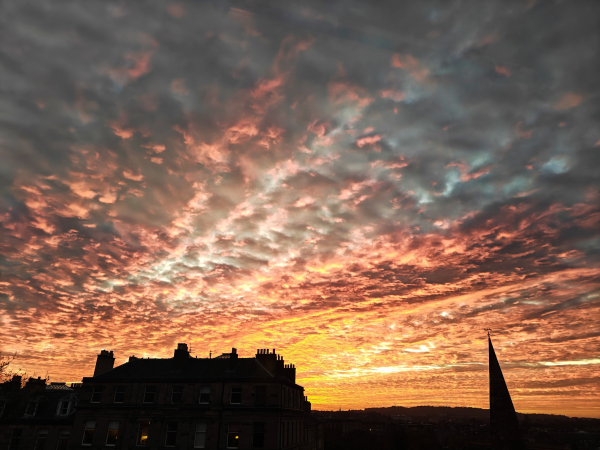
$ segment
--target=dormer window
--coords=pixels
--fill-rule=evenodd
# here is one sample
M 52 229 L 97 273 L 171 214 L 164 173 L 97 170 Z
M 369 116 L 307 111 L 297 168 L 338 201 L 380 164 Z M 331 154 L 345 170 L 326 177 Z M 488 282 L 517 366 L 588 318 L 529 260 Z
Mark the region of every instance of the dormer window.
M 65 416 L 69 415 L 75 411 L 75 408 L 77 397 L 73 394 L 62 398 L 58 402 L 56 414 L 59 416 Z
M 36 413 L 38 408 L 39 400 L 37 399 L 33 399 L 29 401 L 24 415 L 27 417 L 34 417 Z
M 59 415 L 68 415 L 70 408 L 70 402 L 68 401 L 60 401 L 58 409 L 59 409 L 58 414 Z

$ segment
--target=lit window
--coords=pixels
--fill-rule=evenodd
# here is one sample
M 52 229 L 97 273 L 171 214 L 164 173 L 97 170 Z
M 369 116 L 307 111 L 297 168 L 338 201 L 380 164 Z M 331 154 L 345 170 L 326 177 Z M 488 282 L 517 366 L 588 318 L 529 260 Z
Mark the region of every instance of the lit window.
M 12 433 L 9 448 L 9 450 L 17 450 L 19 447 L 20 441 L 22 434 L 22 429 L 20 428 L 15 428 Z
M 137 436 L 136 445 L 141 446 L 146 446 L 148 441 L 148 434 L 150 426 L 150 422 L 148 421 L 144 421 L 139 423 L 138 435 Z
M 57 450 L 67 450 L 68 443 L 70 434 L 69 430 L 62 429 L 59 434 L 58 443 L 56 449 Z
M 143 402 L 144 403 L 154 403 L 156 388 L 155 386 L 146 386 L 145 391 Z
M 174 404 L 178 404 L 182 403 L 183 386 L 173 386 L 172 390 L 171 403 Z
M 90 403 L 100 403 L 102 395 L 103 389 L 103 387 L 102 387 L 97 386 L 93 388 L 93 391 Z
M 264 446 L 265 428 L 265 423 L 263 422 L 255 422 L 254 424 L 253 443 L 253 447 L 256 448 L 263 448 Z
M 106 446 L 116 446 L 118 438 L 119 422 L 117 421 L 111 421 L 109 422 L 107 438 L 106 442 Z
M 196 424 L 196 427 L 194 441 L 194 448 L 205 448 L 207 428 L 207 423 L 205 422 L 200 422 Z
M 92 444 L 94 432 L 96 424 L 96 422 L 94 421 L 86 421 L 82 443 L 82 445 L 86 446 L 90 446 Z
M 266 386 L 256 386 L 256 390 L 255 405 L 258 406 L 266 406 L 267 392 Z
M 122 403 L 124 402 L 125 392 L 125 386 L 117 386 L 115 390 L 114 403 Z
M 233 387 L 231 391 L 230 404 L 241 404 L 241 395 L 242 391 L 241 387 Z
M 210 386 L 202 386 L 200 392 L 199 403 L 202 404 L 209 404 L 210 402 Z
M 177 438 L 178 423 L 176 422 L 167 422 L 167 428 L 165 442 L 165 446 L 170 447 L 175 447 Z
M 34 448 L 34 450 L 44 450 L 48 436 L 48 430 L 46 429 L 42 429 L 38 431 L 38 432 Z
M 239 423 L 229 423 L 228 425 L 228 429 L 227 448 L 238 448 L 239 440 L 239 433 L 240 427 Z

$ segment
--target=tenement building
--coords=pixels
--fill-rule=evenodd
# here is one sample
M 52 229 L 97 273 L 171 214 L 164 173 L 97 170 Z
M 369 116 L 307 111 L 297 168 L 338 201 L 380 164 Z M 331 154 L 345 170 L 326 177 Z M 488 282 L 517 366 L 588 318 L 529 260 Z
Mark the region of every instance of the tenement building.
M 103 350 L 98 356 L 94 376 L 84 378 L 80 384 L 70 387 L 59 385 L 46 386 L 43 379 L 35 392 L 28 387 L 0 387 L 0 412 L 0 449 L 60 450 L 65 449 L 199 449 L 278 449 L 321 450 L 323 446 L 323 426 L 310 415 L 310 404 L 304 395 L 304 388 L 295 382 L 296 369 L 273 350 L 258 350 L 254 358 L 240 358 L 235 349 L 215 358 L 191 358 L 186 344 L 179 344 L 172 358 L 162 359 L 130 357 L 125 364 L 114 368 L 114 353 Z M 37 402 L 37 409 L 34 413 L 32 402 Z

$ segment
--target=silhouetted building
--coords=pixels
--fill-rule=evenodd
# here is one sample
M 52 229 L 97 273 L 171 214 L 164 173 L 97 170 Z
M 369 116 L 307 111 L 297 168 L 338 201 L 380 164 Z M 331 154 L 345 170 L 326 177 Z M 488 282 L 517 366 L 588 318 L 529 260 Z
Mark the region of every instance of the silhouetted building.
M 504 378 L 490 338 L 488 334 L 489 354 L 489 375 L 490 397 L 490 422 L 492 438 L 492 450 L 518 450 L 525 449 L 524 441 L 521 437 L 517 416 Z
M 67 450 L 77 401 L 77 390 L 63 383 L 54 383 L 46 384 L 46 380 L 39 378 L 29 378 L 22 388 L 22 381 L 20 376 L 14 376 L 11 380 L 0 385 L 0 449 L 8 449 L 12 450 L 23 449 L 45 450 L 43 449 L 62 450 Z
M 40 380 L 39 391 L 44 393 L 46 405 L 30 417 L 26 415 L 33 407 L 23 407 L 26 397 L 28 406 L 35 399 L 42 401 L 37 391 L 35 395 L 20 389 L 14 390 L 18 406 L 10 416 L 0 415 L 0 448 L 41 450 L 126 448 L 231 449 L 278 449 L 323 450 L 322 425 L 310 417 L 311 406 L 304 394 L 304 388 L 295 382 L 296 369 L 273 350 L 258 350 L 254 358 L 240 358 L 235 349 L 215 358 L 191 358 L 186 344 L 178 344 L 172 359 L 155 359 L 130 357 L 127 363 L 114 368 L 114 353 L 103 350 L 98 357 L 93 377 L 85 377 L 82 383 L 70 388 L 63 386 L 61 395 L 55 395 L 56 389 Z

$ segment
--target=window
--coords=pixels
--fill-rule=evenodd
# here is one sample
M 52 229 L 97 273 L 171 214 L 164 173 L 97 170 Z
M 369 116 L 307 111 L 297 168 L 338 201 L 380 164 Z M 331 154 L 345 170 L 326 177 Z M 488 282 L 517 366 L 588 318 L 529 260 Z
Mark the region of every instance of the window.
M 258 406 L 266 406 L 267 393 L 266 386 L 256 386 L 256 390 L 255 405 Z
M 263 448 L 264 446 L 265 427 L 265 423 L 263 422 L 255 422 L 254 424 L 253 443 L 253 447 L 256 448 Z
M 39 400 L 35 399 L 34 400 L 30 400 L 28 404 L 25 412 L 25 416 L 33 417 L 36 414 L 38 406 L 38 401 Z
M 110 421 L 109 424 L 108 428 L 108 432 L 106 442 L 106 446 L 116 446 L 118 438 L 119 422 L 117 421 Z
M 149 428 L 150 426 L 150 422 L 148 421 L 144 421 L 139 423 L 138 433 L 136 443 L 136 445 L 141 446 L 147 446 Z
M 170 421 L 172 422 L 167 422 L 167 426 L 165 442 L 165 446 L 170 447 L 175 447 L 177 438 L 178 423 L 176 422 Z
M 9 450 L 17 450 L 19 447 L 21 437 L 22 433 L 22 429 L 20 428 L 15 428 L 12 433 L 9 448 Z
M 239 440 L 239 431 L 240 427 L 239 423 L 229 423 L 228 425 L 228 429 L 227 448 L 238 448 Z
M 103 387 L 102 387 L 97 386 L 93 388 L 93 391 L 90 403 L 100 403 L 102 395 L 103 389 Z
M 178 404 L 182 403 L 183 386 L 173 386 L 172 389 L 171 403 L 174 404 Z
M 48 430 L 46 429 L 40 429 L 38 432 L 34 448 L 34 450 L 43 450 L 45 446 L 48 436 Z
M 96 424 L 96 422 L 94 421 L 86 421 L 82 443 L 82 445 L 86 446 L 90 446 L 92 444 L 94 432 Z
M 115 389 L 114 403 L 122 403 L 124 402 L 125 394 L 125 386 L 117 386 Z
M 232 387 L 231 393 L 230 404 L 241 404 L 241 394 L 242 390 L 241 387 Z
M 209 404 L 210 402 L 210 386 L 202 386 L 200 392 L 199 403 L 202 404 Z
M 146 386 L 145 391 L 143 402 L 144 403 L 154 403 L 156 388 L 155 386 Z
M 58 443 L 56 449 L 57 450 L 67 450 L 68 440 L 69 442 L 70 431 L 68 430 L 62 429 L 64 430 L 60 430 L 59 434 Z
M 207 428 L 207 423 L 205 422 L 200 422 L 196 424 L 196 425 L 194 441 L 194 448 L 205 448 Z
M 57 409 L 57 415 L 61 416 L 65 416 L 69 414 L 71 411 L 71 402 L 69 398 L 67 398 L 59 401 Z

